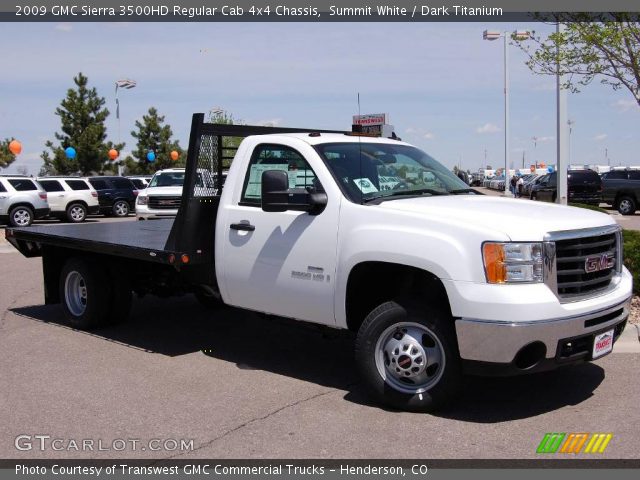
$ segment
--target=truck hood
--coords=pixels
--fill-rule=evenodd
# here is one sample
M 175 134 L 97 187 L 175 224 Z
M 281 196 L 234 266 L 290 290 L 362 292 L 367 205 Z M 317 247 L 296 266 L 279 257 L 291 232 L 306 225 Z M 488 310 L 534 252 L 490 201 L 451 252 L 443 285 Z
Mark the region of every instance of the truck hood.
M 380 203 L 377 207 L 386 210 L 396 210 L 425 217 L 432 221 L 468 225 L 503 233 L 514 241 L 541 241 L 548 232 L 582 229 L 616 224 L 609 215 L 581 208 L 516 199 L 474 195 L 451 195 L 389 200 Z
M 183 190 L 182 186 L 174 186 L 170 187 L 148 187 L 140 192 L 140 196 L 147 196 L 151 195 L 156 196 L 180 196 Z

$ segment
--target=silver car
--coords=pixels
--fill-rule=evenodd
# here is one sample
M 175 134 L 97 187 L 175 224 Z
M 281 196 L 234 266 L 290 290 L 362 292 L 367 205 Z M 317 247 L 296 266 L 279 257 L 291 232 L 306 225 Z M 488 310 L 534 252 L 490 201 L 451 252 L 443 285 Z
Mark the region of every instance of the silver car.
M 0 175 L 0 222 L 4 223 L 8 222 L 11 226 L 18 227 L 29 226 L 36 219 L 40 219 L 45 217 L 50 213 L 50 209 L 47 199 L 47 194 L 39 184 L 29 177 L 17 175 Z

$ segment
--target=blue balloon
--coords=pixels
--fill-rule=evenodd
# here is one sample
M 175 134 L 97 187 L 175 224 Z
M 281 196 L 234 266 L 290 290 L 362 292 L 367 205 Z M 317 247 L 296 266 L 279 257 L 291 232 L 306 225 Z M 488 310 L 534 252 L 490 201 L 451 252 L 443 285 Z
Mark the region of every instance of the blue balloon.
M 548 174 L 549 173 L 553 173 L 554 169 L 552 166 L 551 166 L 547 167 Z
M 156 158 L 156 156 L 154 152 L 153 151 L 149 151 L 146 157 L 149 162 L 154 162 Z
M 77 153 L 75 149 L 72 147 L 67 147 L 65 150 L 65 154 L 68 159 L 73 159 L 75 158 Z

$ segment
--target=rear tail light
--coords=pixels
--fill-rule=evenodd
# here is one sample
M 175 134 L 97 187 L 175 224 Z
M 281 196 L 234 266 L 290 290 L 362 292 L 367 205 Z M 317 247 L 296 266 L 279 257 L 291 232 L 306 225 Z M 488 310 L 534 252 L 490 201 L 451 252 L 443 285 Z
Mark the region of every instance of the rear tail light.
M 95 198 L 98 198 L 98 194 L 97 191 L 91 191 L 91 195 Z
M 136 197 L 139 193 L 139 191 L 137 190 L 133 190 L 134 197 L 135 195 Z
M 45 192 L 39 192 L 39 197 L 43 200 L 47 200 L 47 193 Z

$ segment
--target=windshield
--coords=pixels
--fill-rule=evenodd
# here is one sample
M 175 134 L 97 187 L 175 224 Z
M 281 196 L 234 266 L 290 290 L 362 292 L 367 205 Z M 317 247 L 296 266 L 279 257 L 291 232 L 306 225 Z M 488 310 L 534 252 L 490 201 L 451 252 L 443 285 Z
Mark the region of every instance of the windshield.
M 446 168 L 424 152 L 412 146 L 371 143 L 337 143 L 316 145 L 316 148 L 337 180 L 346 196 L 353 202 L 358 203 L 381 198 L 382 199 L 414 195 L 439 195 L 469 191 L 468 185 Z
M 185 172 L 162 172 L 164 173 L 159 173 L 154 176 L 149 184 L 149 187 L 165 187 L 182 186 L 184 182 Z

